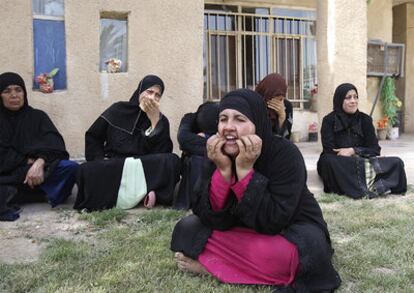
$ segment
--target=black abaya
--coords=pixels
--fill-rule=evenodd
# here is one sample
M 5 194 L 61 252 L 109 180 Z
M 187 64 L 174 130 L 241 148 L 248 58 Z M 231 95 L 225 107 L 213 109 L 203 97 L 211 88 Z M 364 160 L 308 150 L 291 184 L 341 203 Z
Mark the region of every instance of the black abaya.
M 176 226 L 172 235 L 171 250 L 183 252 L 186 256 L 197 259 L 207 242 L 213 230 L 219 230 L 226 231 L 238 226 L 250 228 L 259 233 L 271 235 L 281 234 L 297 246 L 300 257 L 299 271 L 293 285 L 298 292 L 312 292 L 331 291 L 338 287 L 341 281 L 331 262 L 332 250 L 330 242 L 329 233 L 320 208 L 317 202 L 306 186 L 306 170 L 303 159 L 297 147 L 285 139 L 272 135 L 270 121 L 266 114 L 266 107 L 261 97 L 249 90 L 238 90 L 230 93 L 220 101 L 220 110 L 229 108 L 239 111 L 256 125 L 256 133 L 262 140 L 262 153 L 254 165 L 254 173 L 240 202 L 231 190 L 225 207 L 218 211 L 213 210 L 210 201 L 210 188 L 212 175 L 216 168 L 212 162 L 206 164 L 201 177 L 196 186 L 196 193 L 193 211 L 196 216 L 190 216 L 181 220 Z
M 131 157 L 140 159 L 143 167 L 148 191 L 155 191 L 157 203 L 168 205 L 172 203 L 174 188 L 179 179 L 179 160 L 177 156 L 171 153 L 172 149 L 172 143 L 170 136 L 168 120 L 162 113 L 156 127 L 149 133 L 145 132 L 150 128 L 151 123 L 145 112 L 138 107 L 139 95 L 148 88 L 155 85 L 160 86 L 163 93 L 164 86 L 161 80 L 155 76 L 146 76 L 139 84 L 137 89 L 132 96 L 129 102 L 118 102 L 109 107 L 92 125 L 85 134 L 85 155 L 88 162 L 81 165 L 78 180 L 79 192 L 74 207 L 76 209 L 98 210 L 112 208 L 116 204 L 126 157 Z
M 405 193 L 407 189 L 407 184 L 404 164 L 400 158 L 396 157 L 380 157 L 380 147 L 376 136 L 371 117 L 364 113 L 358 111 L 353 114 L 347 114 L 342 110 L 342 106 L 346 93 L 350 90 L 357 90 L 352 84 L 341 84 L 338 88 L 334 96 L 334 111 L 324 117 L 321 130 L 321 135 L 323 150 L 318 161 L 317 170 L 324 183 L 324 192 L 330 192 L 346 195 L 355 199 L 366 197 L 372 198 L 381 195 L 389 193 Z M 355 151 L 355 156 L 349 157 L 341 156 L 337 156 L 334 149 L 345 148 L 352 147 Z M 372 168 L 375 172 L 374 182 L 372 186 L 368 186 L 365 172 L 367 168 Z

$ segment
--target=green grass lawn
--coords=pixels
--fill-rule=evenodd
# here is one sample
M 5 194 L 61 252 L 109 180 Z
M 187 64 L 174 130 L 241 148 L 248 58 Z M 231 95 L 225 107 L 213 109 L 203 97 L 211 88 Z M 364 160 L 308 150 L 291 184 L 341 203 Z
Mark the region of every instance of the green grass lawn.
M 47 247 L 38 261 L 28 264 L 0 264 L 0 292 L 240 292 L 270 292 L 271 288 L 263 286 L 238 286 L 221 284 L 212 278 L 188 275 L 177 270 L 169 246 L 171 233 L 175 224 L 186 212 L 155 208 L 156 209 L 127 212 L 115 209 L 103 212 L 79 215 L 71 211 L 72 216 L 91 223 L 93 235 L 82 240 L 44 239 L 39 240 L 47 243 Z M 414 192 L 412 188 L 406 196 L 393 196 L 372 200 L 354 200 L 330 194 L 324 194 L 317 197 L 328 223 L 335 250 L 334 263 L 342 278 L 343 284 L 338 292 L 414 292 Z

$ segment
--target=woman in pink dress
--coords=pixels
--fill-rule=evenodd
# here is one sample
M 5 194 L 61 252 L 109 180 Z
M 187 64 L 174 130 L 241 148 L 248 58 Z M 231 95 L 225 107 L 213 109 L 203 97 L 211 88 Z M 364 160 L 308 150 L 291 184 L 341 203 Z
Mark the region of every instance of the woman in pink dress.
M 260 95 L 250 90 L 242 89 L 228 93 L 219 104 L 218 133 L 207 140 L 207 160 L 203 173 L 196 186 L 196 199 L 193 205 L 193 214 L 180 220 L 174 229 L 171 245 L 179 269 L 194 273 L 208 273 L 224 283 L 273 285 L 285 290 L 295 289 L 301 292 L 329 292 L 340 286 L 340 279 L 331 262 L 332 250 L 328 231 L 320 207 L 306 185 L 306 171 L 303 159 L 298 149 L 290 142 L 279 137 L 272 136 L 271 125 L 264 100 Z

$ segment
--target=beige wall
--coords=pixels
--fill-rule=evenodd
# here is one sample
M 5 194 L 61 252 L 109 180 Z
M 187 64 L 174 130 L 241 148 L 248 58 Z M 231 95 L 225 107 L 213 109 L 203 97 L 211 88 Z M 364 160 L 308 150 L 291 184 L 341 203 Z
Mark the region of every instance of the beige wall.
M 414 46 L 412 40 L 414 40 L 414 4 L 412 3 L 398 5 L 393 8 L 394 17 L 393 34 L 393 42 L 405 43 L 406 56 L 405 65 L 405 76 L 399 79 L 396 84 L 397 92 L 397 96 L 402 99 L 404 116 L 403 120 L 404 132 L 414 133 L 414 118 L 411 112 L 414 107 L 414 87 L 410 81 L 411 81 L 414 76 Z
M 366 88 L 367 40 L 367 32 L 366 1 L 354 0 L 335 0 L 333 1 L 318 1 L 317 33 L 318 75 L 318 113 L 320 123 L 324 116 L 332 110 L 333 105 L 332 101 L 334 92 L 338 85 L 345 82 L 349 82 L 355 85 L 358 89 L 360 100 L 360 109 L 365 112 L 369 111 L 369 104 L 367 100 Z
M 380 40 L 384 42 L 392 42 L 393 13 L 392 12 L 392 0 L 371 0 L 367 7 L 368 29 L 367 34 L 369 40 Z M 367 99 L 370 104 L 368 115 L 371 110 L 371 107 L 375 100 L 375 98 L 378 92 L 381 80 L 381 77 L 367 77 Z M 380 96 L 374 110 L 373 115 L 374 122 L 378 120 L 383 116 L 381 107 Z
M 30 104 L 47 112 L 65 138 L 68 149 L 73 157 L 82 156 L 84 151 L 84 132 L 103 110 L 115 101 L 128 100 L 142 77 L 147 74 L 152 73 L 159 75 L 165 82 L 166 90 L 162 100 L 162 110 L 170 120 L 172 136 L 175 142 L 176 132 L 180 119 L 185 112 L 194 111 L 202 101 L 203 75 L 202 71 L 203 61 L 202 57 L 203 15 L 204 2 L 200 0 L 184 1 L 154 0 L 150 1 L 124 0 L 113 1 L 89 0 L 65 1 L 65 18 L 67 61 L 67 90 L 46 94 L 38 92 L 28 91 Z M 30 89 L 33 75 L 33 49 L 31 0 L 0 0 L 0 26 L 2 31 L 0 35 L 0 59 L 0 72 L 13 71 L 20 73 L 24 77 L 28 89 Z M 116 74 L 99 73 L 99 27 L 100 11 L 128 12 L 128 72 Z M 176 142 L 174 149 L 178 150 Z

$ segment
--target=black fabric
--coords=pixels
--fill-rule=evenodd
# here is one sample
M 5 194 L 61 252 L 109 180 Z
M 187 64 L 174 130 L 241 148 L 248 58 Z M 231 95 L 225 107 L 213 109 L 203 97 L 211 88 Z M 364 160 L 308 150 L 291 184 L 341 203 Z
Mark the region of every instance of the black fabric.
M 77 182 L 78 184 L 78 194 L 73 208 L 79 210 L 86 209 L 89 211 L 109 209 L 116 205 L 119 188 L 120 186 L 125 158 L 115 158 L 108 160 L 103 160 L 88 162 L 81 165 L 79 169 Z M 156 203 L 163 205 L 172 205 L 174 188 L 179 179 L 180 161 L 177 155 L 169 153 L 163 154 L 153 154 L 145 155 L 140 157 L 144 170 L 147 187 L 147 191 L 155 190 L 156 196 Z
M 189 209 L 191 206 L 193 191 L 196 181 L 201 173 L 201 166 L 206 150 L 206 142 L 209 137 L 217 132 L 218 104 L 214 102 L 206 102 L 200 105 L 196 113 L 189 113 L 185 114 L 180 123 L 177 136 L 180 147 L 182 151 L 181 162 L 181 179 L 179 189 L 176 197 L 174 201 L 174 208 L 181 209 Z M 197 135 L 202 132 L 204 136 Z
M 193 155 L 204 156 L 206 149 L 206 142 L 209 137 L 217 132 L 218 104 L 213 102 L 207 102 L 202 104 L 195 113 L 186 113 L 181 120 L 177 135 L 177 139 L 181 150 L 187 155 Z M 205 137 L 198 135 L 198 133 L 204 133 Z
M 85 157 L 87 161 L 98 160 L 106 158 L 121 158 L 139 156 L 157 153 L 168 153 L 172 151 L 173 146 L 170 137 L 170 127 L 168 119 L 162 115 L 155 128 L 148 137 L 144 132 L 152 125 L 146 114 L 143 111 L 139 120 L 133 133 L 131 134 L 112 126 L 105 120 L 100 117 L 95 121 L 85 134 Z
M 132 134 L 137 126 L 138 120 L 141 112 L 143 112 L 139 107 L 139 96 L 142 92 L 151 87 L 156 85 L 160 87 L 162 96 L 164 89 L 164 84 L 162 80 L 157 76 L 153 75 L 147 75 L 139 83 L 137 88 L 133 94 L 128 102 L 118 102 L 114 104 L 102 113 L 101 117 L 108 122 L 111 126 L 119 129 L 127 133 Z
M 11 72 L 7 72 L 0 75 L 0 93 L 2 93 L 8 86 L 13 85 L 17 85 L 21 87 L 23 89 L 24 93 L 24 104 L 21 110 L 26 108 L 28 107 L 27 92 L 23 78 L 19 75 L 15 73 Z M 5 109 L 3 103 L 2 99 L 0 99 L 0 108 Z
M 167 205 L 171 205 L 173 201 L 173 194 L 176 183 L 180 180 L 180 158 L 175 154 L 153 154 L 140 157 L 145 173 L 147 188 L 148 191 L 154 190 L 156 194 L 156 200 L 158 204 Z
M 195 215 L 191 215 L 181 219 L 176 225 L 173 231 L 171 245 L 170 247 L 172 251 L 178 251 L 183 252 L 183 254 L 195 260 L 196 260 L 201 253 L 209 238 L 212 232 L 212 229 L 202 224 L 199 218 Z
M 378 142 L 373 124 L 372 118 L 363 112 L 357 111 L 354 115 L 349 115 L 344 112 L 342 107 L 345 96 L 348 91 L 353 89 L 357 92 L 355 87 L 351 84 L 342 84 L 336 89 L 333 100 L 334 110 L 323 118 L 321 130 L 321 137 L 323 150 L 318 161 L 317 168 L 319 176 L 322 178 L 324 185 L 324 191 L 345 195 L 355 199 L 361 198 L 367 196 L 371 198 L 390 192 L 397 193 L 403 193 L 407 190 L 406 176 L 403 162 L 398 158 L 389 158 L 379 157 L 381 149 Z M 365 179 L 365 167 L 363 158 L 369 158 L 377 175 L 375 179 L 375 191 L 368 190 Z M 351 157 L 337 156 L 333 149 L 354 147 L 356 156 Z
M 157 198 L 157 203 L 168 205 L 172 202 L 174 188 L 179 179 L 180 162 L 177 156 L 172 153 L 172 144 L 168 119 L 162 114 L 156 126 L 148 136 L 144 133 L 152 124 L 145 113 L 138 108 L 138 97 L 141 92 L 154 85 L 160 85 L 163 92 L 164 88 L 162 81 L 157 76 L 146 76 L 140 83 L 129 103 L 133 103 L 134 107 L 127 103 L 115 103 L 98 118 L 88 130 L 85 135 L 85 157 L 88 162 L 81 165 L 78 180 L 78 195 L 74 207 L 76 209 L 100 210 L 113 207 L 116 203 L 125 158 L 132 157 L 141 159 L 146 178 L 148 191 L 155 191 Z M 133 125 L 132 132 L 126 131 L 129 129 L 121 128 L 128 125 Z M 136 116 L 132 115 L 132 107 L 136 110 Z
M 196 113 L 196 124 L 195 126 L 199 131 L 209 135 L 215 134 L 217 131 L 218 108 L 218 103 L 210 101 L 208 101 L 199 106 Z
M 65 148 L 64 140 L 46 113 L 38 109 L 34 109 L 28 105 L 26 90 L 24 83 L 20 76 L 14 73 L 5 73 L 0 76 L 0 88 L 4 90 L 7 86 L 15 84 L 23 88 L 25 95 L 25 102 L 23 107 L 17 111 L 11 111 L 5 108 L 1 99 L 0 108 L 0 175 L 9 175 L 18 168 L 27 166 L 27 160 L 30 158 L 35 159 L 42 157 L 48 163 L 58 159 L 67 159 L 69 156 Z
M 109 160 L 94 161 L 82 164 L 79 169 L 77 181 L 78 187 L 78 192 L 74 206 L 74 209 L 83 210 L 81 209 L 94 210 L 100 210 L 112 208 L 116 204 L 118 192 L 122 176 L 122 172 L 125 159 L 113 159 Z
M 64 140 L 46 113 L 40 110 L 29 107 L 26 88 L 23 80 L 18 74 L 9 72 L 0 75 L 0 93 L 10 85 L 19 85 L 24 90 L 24 103 L 23 107 L 16 111 L 11 111 L 5 108 L 1 98 L 0 109 L 0 185 L 9 185 L 16 186 L 19 190 L 19 196 L 26 175 L 31 166 L 28 162 L 29 158 L 35 160 L 42 157 L 45 161 L 45 180 L 53 170 L 59 160 L 68 159 L 69 155 L 66 150 Z M 33 190 L 26 189 L 30 193 L 40 192 L 38 186 Z M 6 196 L 2 193 L 0 196 Z
M 345 126 L 341 119 L 338 116 L 336 112 L 332 112 L 322 119 L 321 136 L 323 150 L 322 154 L 337 154 L 333 149 L 342 148 L 353 147 L 357 155 L 364 157 L 380 156 L 381 147 L 380 149 L 371 117 L 362 112 L 347 126 Z
M 340 286 L 340 278 L 332 266 L 329 233 L 320 208 L 317 202 L 306 186 L 306 170 L 302 156 L 296 146 L 287 140 L 273 135 L 270 130 L 270 121 L 266 114 L 266 107 L 262 98 L 252 94 L 247 90 L 241 90 L 231 93 L 221 100 L 230 99 L 235 95 L 244 99 L 249 105 L 254 117 L 253 122 L 256 126 L 256 134 L 262 138 L 265 149 L 254 166 L 255 171 L 240 202 L 236 198 L 232 190 L 225 207 L 219 211 L 215 211 L 211 208 L 209 196 L 210 192 L 211 177 L 216 167 L 212 162 L 206 161 L 202 175 L 197 184 L 195 200 L 193 204 L 193 211 L 203 225 L 214 230 L 227 230 L 237 226 L 249 227 L 260 233 L 274 235 L 281 233 L 297 245 L 300 255 L 300 268 L 314 267 L 313 271 L 301 271 L 295 281 L 297 289 L 313 292 L 322 287 L 332 290 Z M 186 253 L 196 259 L 207 241 L 209 234 L 200 228 L 200 235 L 192 235 L 189 240 L 183 231 L 173 231 L 172 248 L 175 252 L 187 249 Z M 176 239 L 180 235 L 189 241 L 196 238 L 198 244 L 186 244 L 181 247 L 178 243 L 183 243 L 184 239 Z M 300 238 L 293 236 L 298 229 L 303 233 L 301 243 L 295 241 Z M 318 233 L 304 233 L 310 226 Z M 176 229 L 182 229 L 183 225 L 177 225 Z M 313 246 L 310 250 L 306 245 Z M 303 224 L 300 228 L 295 225 Z M 320 262 L 320 266 L 313 262 Z M 316 243 L 324 245 L 312 245 Z
M 355 90 L 355 91 L 358 96 L 358 92 L 355 86 L 349 83 L 343 83 L 336 88 L 333 99 L 333 110 L 338 113 L 343 113 L 343 102 L 347 93 L 351 90 Z
M 267 107 L 262 97 L 256 92 L 246 89 L 239 89 L 229 93 L 221 99 L 219 106 L 219 113 L 225 109 L 230 108 L 238 111 L 245 115 L 256 127 L 256 133 L 262 140 L 262 149 L 260 157 L 257 160 L 254 165 L 254 169 L 266 175 L 269 173 L 272 166 L 268 164 L 272 157 L 272 135 L 271 122 L 267 115 Z
M 278 135 L 283 137 L 287 139 L 290 139 L 293 123 L 293 107 L 291 102 L 286 99 L 284 100 L 285 112 L 286 118 L 282 125 L 279 125 L 279 120 L 277 119 L 272 120 L 272 131 L 274 135 Z M 278 118 L 277 114 L 275 118 Z

